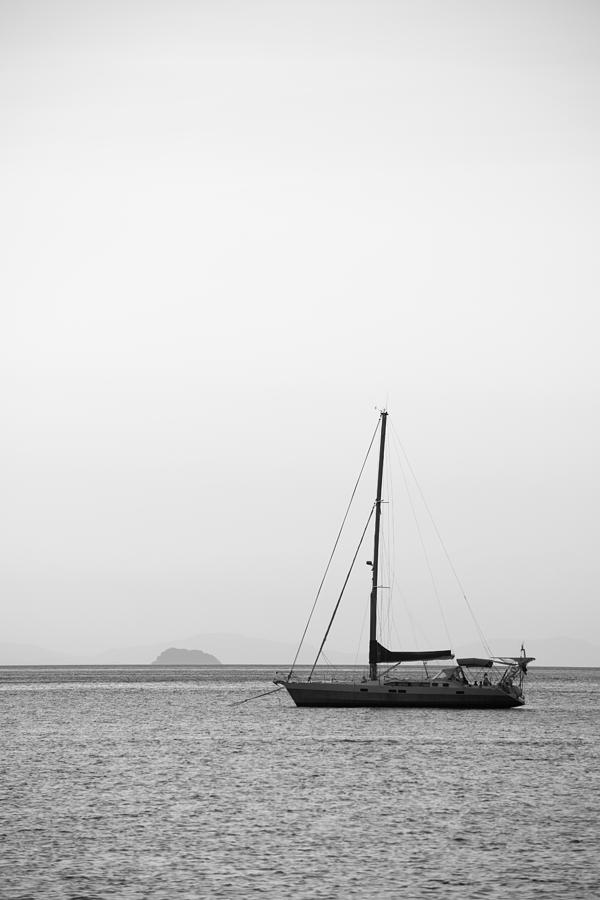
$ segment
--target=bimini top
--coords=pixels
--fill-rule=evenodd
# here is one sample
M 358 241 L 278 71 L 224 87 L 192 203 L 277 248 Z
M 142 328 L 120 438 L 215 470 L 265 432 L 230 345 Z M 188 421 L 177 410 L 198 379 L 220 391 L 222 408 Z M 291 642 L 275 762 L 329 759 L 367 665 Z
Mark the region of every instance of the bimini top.
M 458 658 L 456 663 L 460 666 L 471 667 L 477 667 L 488 668 L 493 666 L 493 660 L 484 658 L 468 657 L 470 658 Z
M 488 668 L 493 666 L 494 664 L 502 666 L 518 666 L 525 674 L 527 671 L 527 665 L 536 658 L 524 656 L 517 657 L 495 657 L 494 659 L 470 657 L 468 658 L 458 658 L 456 663 L 460 666 L 471 667 Z

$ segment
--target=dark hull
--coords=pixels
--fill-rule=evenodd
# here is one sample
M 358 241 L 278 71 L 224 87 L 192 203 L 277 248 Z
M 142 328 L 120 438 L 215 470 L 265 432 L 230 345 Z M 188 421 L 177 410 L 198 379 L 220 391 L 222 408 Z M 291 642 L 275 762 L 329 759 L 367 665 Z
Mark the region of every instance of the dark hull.
M 524 699 L 506 692 L 495 686 L 478 687 L 469 685 L 453 687 L 427 683 L 390 685 L 374 682 L 366 683 L 318 683 L 278 682 L 285 687 L 296 705 L 300 707 L 320 707 L 435 708 L 498 709 L 524 705 Z

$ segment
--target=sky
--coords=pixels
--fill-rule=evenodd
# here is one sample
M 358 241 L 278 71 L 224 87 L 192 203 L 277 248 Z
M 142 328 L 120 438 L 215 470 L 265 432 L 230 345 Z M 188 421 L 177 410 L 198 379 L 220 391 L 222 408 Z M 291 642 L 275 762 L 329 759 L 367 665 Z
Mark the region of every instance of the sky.
M 301 633 L 378 414 L 386 406 L 480 626 L 488 637 L 577 637 L 600 643 L 598 528 L 599 389 L 600 9 L 596 3 L 480 0 L 405 2 L 252 2 L 0 0 L 0 417 L 0 640 L 68 650 L 154 642 L 173 635 L 230 631 L 294 642 Z M 421 548 L 405 539 L 397 575 L 416 620 L 432 587 L 411 568 Z M 362 555 L 351 597 L 358 605 L 331 637 L 339 648 L 354 647 L 370 586 Z M 437 585 L 453 609 L 457 587 L 440 574 Z M 324 600 L 323 621 L 340 585 L 342 565 Z M 398 613 L 398 642 L 411 649 L 411 632 Z M 373 499 L 374 474 L 354 527 Z M 400 500 L 393 510 L 406 515 L 410 504 Z

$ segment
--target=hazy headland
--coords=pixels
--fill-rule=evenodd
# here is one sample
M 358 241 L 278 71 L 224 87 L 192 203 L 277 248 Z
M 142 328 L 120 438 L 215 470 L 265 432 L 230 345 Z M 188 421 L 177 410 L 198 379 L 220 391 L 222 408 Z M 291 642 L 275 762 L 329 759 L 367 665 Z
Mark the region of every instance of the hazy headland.
M 297 646 L 292 643 L 230 633 L 215 633 L 172 638 L 154 643 L 109 648 L 99 653 L 84 652 L 75 648 L 68 649 L 11 643 L 0 643 L 0 665 L 142 665 L 151 664 L 161 659 L 162 664 L 169 664 L 169 658 L 162 656 L 168 650 L 177 649 L 180 654 L 190 653 L 189 664 L 270 665 L 289 665 L 295 657 Z M 536 666 L 600 667 L 600 647 L 582 639 L 553 637 L 527 640 L 525 644 L 528 654 L 535 656 Z M 522 639 L 515 636 L 493 639 L 489 642 L 494 654 L 514 656 L 519 652 Z M 327 649 L 326 661 L 336 665 L 366 664 L 365 654 L 354 655 L 334 649 Z M 300 664 L 311 664 L 314 660 L 318 649 L 311 645 L 305 645 L 298 659 Z M 452 649 L 459 655 L 481 655 L 482 647 L 476 644 L 466 644 Z

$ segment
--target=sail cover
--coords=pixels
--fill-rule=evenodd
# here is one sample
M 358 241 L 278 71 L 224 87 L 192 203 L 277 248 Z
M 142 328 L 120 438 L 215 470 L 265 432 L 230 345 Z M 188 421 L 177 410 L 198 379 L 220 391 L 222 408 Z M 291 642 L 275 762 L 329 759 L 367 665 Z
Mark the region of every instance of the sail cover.
M 384 663 L 393 662 L 409 662 L 424 661 L 438 659 L 453 659 L 454 655 L 451 650 L 423 651 L 391 651 L 386 648 L 377 641 L 371 641 L 370 646 L 370 662 Z

